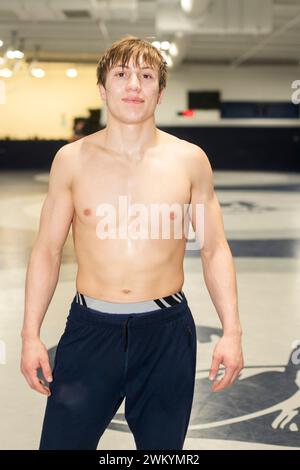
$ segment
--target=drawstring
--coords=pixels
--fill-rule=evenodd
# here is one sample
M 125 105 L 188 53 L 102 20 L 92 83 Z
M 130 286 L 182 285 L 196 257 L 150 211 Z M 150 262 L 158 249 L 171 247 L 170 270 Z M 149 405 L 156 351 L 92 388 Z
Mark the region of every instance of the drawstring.
M 189 343 L 191 346 L 192 342 L 192 332 L 190 326 L 188 326 L 189 339 Z
M 124 325 L 124 330 L 125 340 L 125 344 L 124 351 L 128 350 L 127 349 L 128 343 L 128 323 L 131 317 L 128 317 Z

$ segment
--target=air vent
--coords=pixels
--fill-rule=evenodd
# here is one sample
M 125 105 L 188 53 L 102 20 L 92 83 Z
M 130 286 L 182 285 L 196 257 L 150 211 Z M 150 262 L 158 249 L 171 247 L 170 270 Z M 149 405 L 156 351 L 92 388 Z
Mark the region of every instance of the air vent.
M 66 18 L 73 19 L 87 19 L 91 18 L 91 15 L 89 11 L 87 10 L 64 10 L 62 11 Z

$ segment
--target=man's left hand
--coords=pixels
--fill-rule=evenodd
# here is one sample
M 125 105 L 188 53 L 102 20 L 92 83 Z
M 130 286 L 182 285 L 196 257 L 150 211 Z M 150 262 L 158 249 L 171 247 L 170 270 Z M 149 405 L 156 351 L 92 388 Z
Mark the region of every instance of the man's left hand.
M 223 337 L 219 340 L 214 349 L 211 367 L 209 377 L 209 379 L 213 381 L 212 390 L 215 393 L 232 385 L 238 376 L 244 365 L 241 343 L 241 339 L 240 335 L 223 335 Z M 221 364 L 225 366 L 225 373 L 220 380 L 215 380 Z

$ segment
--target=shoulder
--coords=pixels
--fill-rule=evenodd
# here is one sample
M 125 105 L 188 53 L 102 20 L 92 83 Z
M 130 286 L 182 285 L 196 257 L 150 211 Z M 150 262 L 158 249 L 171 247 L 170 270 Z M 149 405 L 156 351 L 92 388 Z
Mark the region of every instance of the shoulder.
M 201 190 L 211 189 L 213 185 L 213 173 L 211 165 L 208 157 L 206 153 L 202 148 L 197 145 L 184 140 L 181 140 L 180 146 L 178 146 L 178 151 L 180 151 L 184 162 L 184 166 L 188 175 L 192 188 L 201 188 Z
M 87 143 L 86 137 L 77 140 L 73 142 L 68 143 L 59 148 L 54 157 L 53 163 L 62 167 L 75 168 L 78 164 L 80 159 L 80 155 L 82 154 L 85 147 Z
M 192 164 L 204 164 L 208 162 L 208 157 L 203 149 L 199 146 L 188 141 L 184 139 L 179 138 L 173 135 L 160 130 L 162 137 L 165 141 L 176 153 L 176 154 L 180 155 Z
M 56 153 L 53 160 L 53 163 L 57 165 L 65 165 L 69 163 L 71 163 L 72 157 L 76 153 L 78 152 L 78 141 L 75 141 L 71 143 L 68 143 L 59 148 Z
M 189 169 L 191 180 L 198 179 L 196 180 L 202 179 L 206 179 L 212 176 L 212 170 L 210 162 L 208 157 L 205 151 L 199 146 L 190 142 L 184 141 L 185 154 L 184 152 L 187 168 Z
M 212 168 L 208 157 L 205 151 L 199 146 L 184 139 L 181 139 L 168 133 L 161 131 L 162 138 L 167 145 L 169 155 L 173 158 L 175 157 L 181 164 L 189 179 L 192 186 L 197 186 L 205 184 L 211 185 L 213 178 Z
M 193 166 L 195 167 L 204 166 L 208 164 L 210 164 L 209 161 L 208 157 L 205 151 L 199 146 L 190 142 L 188 142 L 184 140 L 182 140 L 182 146 L 184 153 L 188 163 Z
M 172 144 L 174 150 L 174 154 L 181 158 L 186 169 L 190 177 L 192 182 L 194 178 L 198 179 L 201 177 L 207 177 L 212 174 L 212 170 L 210 162 L 208 157 L 205 151 L 199 146 L 193 143 L 187 141 L 183 139 L 175 138 Z
M 74 142 L 66 144 L 59 148 L 54 156 L 51 166 L 50 171 L 50 180 L 60 181 L 61 183 L 66 185 L 71 186 L 76 169 L 78 166 L 78 157 L 80 153 L 80 146 L 79 140 Z

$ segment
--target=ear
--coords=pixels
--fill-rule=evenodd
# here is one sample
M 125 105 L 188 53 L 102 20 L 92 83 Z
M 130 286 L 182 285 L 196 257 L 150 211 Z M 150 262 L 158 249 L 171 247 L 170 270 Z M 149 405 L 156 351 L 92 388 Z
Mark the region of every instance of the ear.
M 103 85 L 101 84 L 98 85 L 101 98 L 105 103 L 106 101 L 106 91 Z
M 161 104 L 164 91 L 164 88 L 160 93 L 158 97 L 158 99 L 157 104 Z

